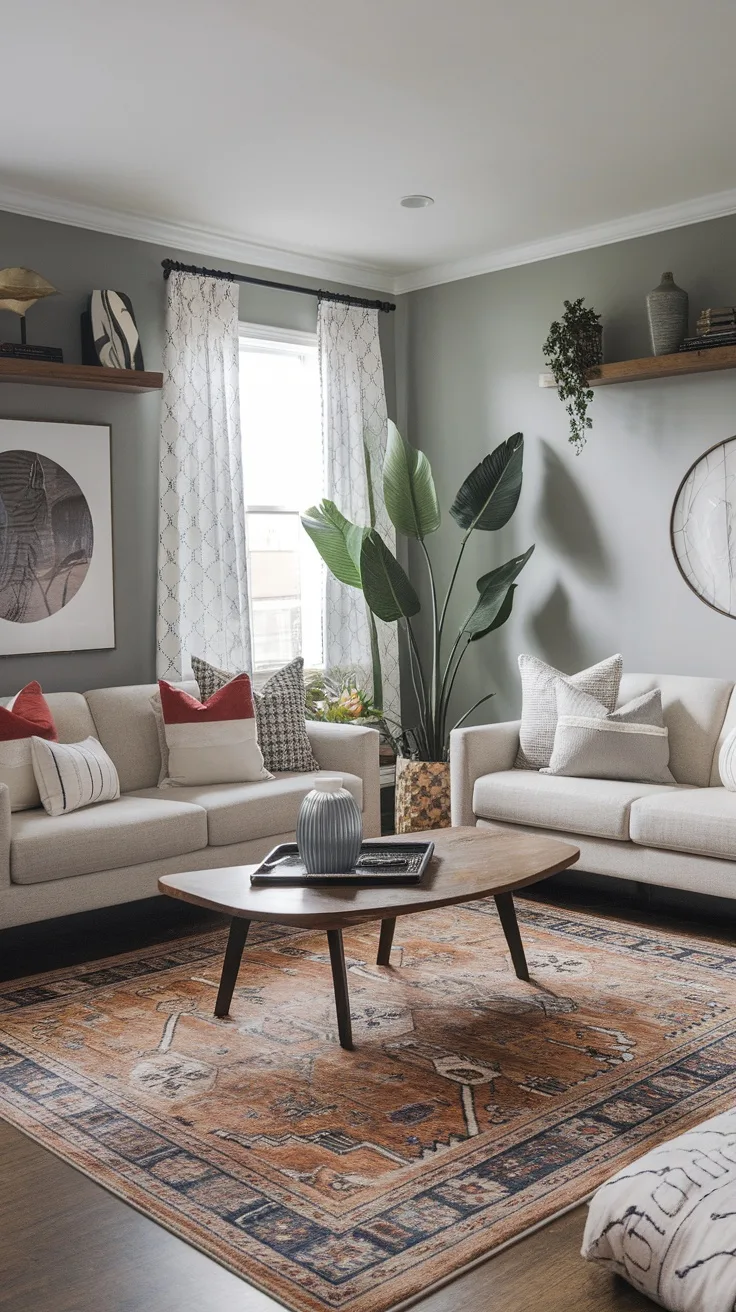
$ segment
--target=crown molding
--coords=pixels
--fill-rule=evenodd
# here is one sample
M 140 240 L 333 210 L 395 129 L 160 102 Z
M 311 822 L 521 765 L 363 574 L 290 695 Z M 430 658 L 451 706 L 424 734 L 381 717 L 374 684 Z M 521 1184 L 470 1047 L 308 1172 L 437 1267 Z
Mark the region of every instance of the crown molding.
M 166 220 L 28 192 L 0 184 L 0 210 L 29 217 L 168 247 L 174 252 L 185 252 L 238 263 L 319 280 L 325 279 L 378 292 L 393 293 L 394 276 L 381 267 L 353 263 L 329 256 L 291 249 L 266 246 L 223 231 L 210 230 L 186 223 Z
M 397 274 L 379 266 L 358 264 L 325 255 L 290 249 L 267 246 L 230 233 L 42 195 L 0 185 L 0 210 L 39 219 L 163 246 L 175 252 L 186 252 L 317 280 L 326 280 L 368 290 L 397 295 L 520 266 L 718 218 L 736 213 L 736 189 L 720 192 L 522 244 Z
M 393 277 L 393 291 L 396 295 L 578 252 L 726 216 L 736 212 L 736 190 L 729 190 L 678 203 L 516 246 L 504 248 L 474 257 L 423 268 Z

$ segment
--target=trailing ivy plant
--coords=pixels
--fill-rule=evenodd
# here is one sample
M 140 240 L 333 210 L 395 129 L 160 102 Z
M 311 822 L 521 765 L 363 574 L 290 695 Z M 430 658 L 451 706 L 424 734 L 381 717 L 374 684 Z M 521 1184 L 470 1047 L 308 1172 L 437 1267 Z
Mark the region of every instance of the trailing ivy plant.
M 582 297 L 574 301 L 564 300 L 565 311 L 561 319 L 551 324 L 548 336 L 543 346 L 543 353 L 554 377 L 559 397 L 565 405 L 570 424 L 569 440 L 574 446 L 578 454 L 582 451 L 588 430 L 592 428 L 592 421 L 587 412 L 594 395 L 589 386 L 587 375 L 591 368 L 602 362 L 600 317 L 592 308 L 584 307 Z

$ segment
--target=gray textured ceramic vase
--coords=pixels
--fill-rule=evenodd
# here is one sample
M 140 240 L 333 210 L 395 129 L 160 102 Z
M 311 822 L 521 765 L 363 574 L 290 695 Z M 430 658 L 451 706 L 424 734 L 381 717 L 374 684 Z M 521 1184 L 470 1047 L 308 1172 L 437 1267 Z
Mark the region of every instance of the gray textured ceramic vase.
M 352 869 L 359 856 L 363 836 L 361 812 L 351 793 L 342 786 L 344 780 L 339 776 L 324 776 L 315 781 L 315 788 L 307 794 L 301 805 L 296 828 L 296 841 L 307 872 L 324 874 L 345 873 Z
M 660 284 L 647 295 L 647 306 L 653 354 L 656 356 L 675 353 L 686 336 L 688 329 L 688 294 L 675 284 L 672 272 L 664 272 Z

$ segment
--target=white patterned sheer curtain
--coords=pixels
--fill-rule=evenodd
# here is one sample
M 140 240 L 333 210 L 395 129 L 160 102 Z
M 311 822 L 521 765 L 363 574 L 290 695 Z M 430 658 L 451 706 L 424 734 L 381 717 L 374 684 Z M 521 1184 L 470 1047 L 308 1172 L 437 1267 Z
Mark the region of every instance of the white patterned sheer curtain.
M 238 286 L 231 281 L 173 271 L 168 281 L 168 293 L 160 454 L 160 494 L 157 647 L 158 676 L 177 680 L 190 674 L 192 653 L 227 669 L 251 670 L 251 659 L 239 399 Z
M 382 470 L 387 438 L 387 414 L 382 359 L 378 331 L 378 310 L 321 300 L 318 312 L 318 342 L 322 397 L 322 417 L 326 472 L 326 495 L 348 519 L 363 526 L 371 523 L 368 490 L 367 450 L 377 529 L 391 550 L 395 550 L 395 533 L 383 501 Z M 363 594 L 338 582 L 327 571 L 324 624 L 325 663 L 328 670 L 349 669 L 361 672 L 370 688 L 372 676 L 370 632 Z M 379 651 L 382 669 L 384 713 L 393 721 L 400 721 L 399 655 L 397 625 L 377 621 Z

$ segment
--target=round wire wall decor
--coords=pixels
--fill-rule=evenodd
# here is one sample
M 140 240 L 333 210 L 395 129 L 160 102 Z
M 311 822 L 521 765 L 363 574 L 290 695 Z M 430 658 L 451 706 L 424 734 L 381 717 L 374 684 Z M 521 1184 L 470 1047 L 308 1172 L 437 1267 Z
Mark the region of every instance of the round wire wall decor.
M 674 499 L 670 525 L 671 544 L 676 563 L 686 583 L 704 603 L 722 614 L 736 618 L 736 446 L 735 435 L 716 444 L 701 455 L 690 467 L 681 482 Z

